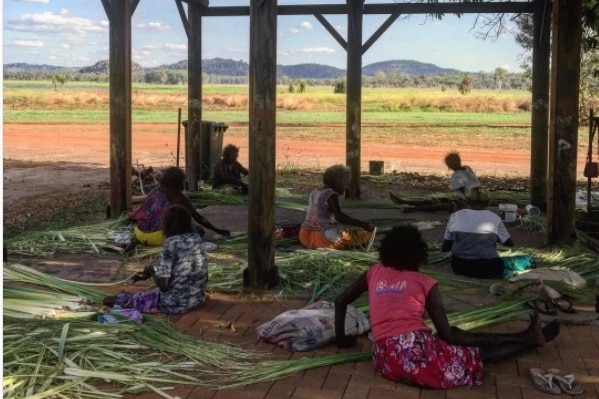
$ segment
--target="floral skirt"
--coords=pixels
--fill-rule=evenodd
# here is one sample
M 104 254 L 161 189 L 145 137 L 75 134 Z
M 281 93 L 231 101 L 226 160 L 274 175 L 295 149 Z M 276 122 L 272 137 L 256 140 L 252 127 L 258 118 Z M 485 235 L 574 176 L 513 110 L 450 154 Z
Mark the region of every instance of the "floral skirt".
M 373 362 L 375 370 L 385 378 L 395 382 L 400 382 L 423 387 L 444 389 L 463 386 L 478 386 L 483 384 L 483 370 L 478 348 L 450 345 L 430 332 L 424 331 L 416 331 L 379 340 L 373 345 Z

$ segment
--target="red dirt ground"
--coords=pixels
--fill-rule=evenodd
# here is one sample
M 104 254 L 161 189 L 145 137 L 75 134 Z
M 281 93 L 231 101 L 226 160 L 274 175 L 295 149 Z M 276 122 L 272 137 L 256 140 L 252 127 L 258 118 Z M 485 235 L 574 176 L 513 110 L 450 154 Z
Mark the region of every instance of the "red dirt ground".
M 99 167 L 109 167 L 109 128 L 108 124 L 88 125 L 26 125 L 6 124 L 4 128 L 4 159 L 12 159 L 55 162 L 70 162 Z M 362 142 L 362 170 L 368 170 L 368 160 L 381 160 L 385 162 L 385 171 L 415 171 L 419 169 L 433 171 L 444 169 L 442 161 L 444 155 L 453 148 L 430 145 L 419 146 L 383 143 Z M 147 165 L 158 166 L 174 164 L 176 159 L 177 137 L 176 128 L 169 124 L 151 124 L 143 125 L 135 124 L 132 133 L 132 161 Z M 345 145 L 343 141 L 326 139 L 316 142 L 301 139 L 277 138 L 277 167 L 288 167 L 304 165 L 320 167 L 345 161 Z M 479 174 L 528 174 L 530 167 L 529 148 L 501 152 L 501 157 L 497 156 L 497 150 L 488 148 L 488 142 L 478 147 L 473 142 L 470 148 L 459 149 L 463 159 L 473 166 Z M 224 144 L 232 143 L 240 146 L 240 162 L 247 162 L 248 143 L 246 126 L 230 126 L 224 137 Z M 183 160 L 183 145 L 181 141 L 181 163 Z
M 467 146 L 453 148 L 448 138 L 440 138 L 438 142 L 426 142 L 421 145 L 409 145 L 397 143 L 374 142 L 366 138 L 362 139 L 362 170 L 368 171 L 370 160 L 384 160 L 385 172 L 426 172 L 431 173 L 448 172 L 442 160 L 446 153 L 458 149 L 464 161 L 475 169 L 479 175 L 503 176 L 507 175 L 528 176 L 530 169 L 530 147 L 528 138 L 509 138 L 509 142 L 497 143 L 482 142 L 474 136 Z M 4 129 L 4 159 L 12 159 L 57 162 L 69 162 L 98 167 L 109 167 L 109 124 L 81 125 L 65 125 L 5 124 Z M 277 168 L 304 166 L 322 168 L 334 163 L 345 163 L 345 142 L 340 139 L 331 139 L 326 136 L 326 127 L 321 127 L 323 139 L 315 142 L 303 137 L 291 139 L 286 135 L 279 135 L 276 140 Z M 155 167 L 176 164 L 177 128 L 171 124 L 134 124 L 132 130 L 132 162 Z M 240 147 L 240 161 L 247 164 L 248 150 L 247 126 L 230 125 L 224 136 L 224 144 L 232 143 Z M 583 168 L 586 152 L 579 148 L 579 171 Z M 180 163 L 184 163 L 184 138 L 180 145 Z

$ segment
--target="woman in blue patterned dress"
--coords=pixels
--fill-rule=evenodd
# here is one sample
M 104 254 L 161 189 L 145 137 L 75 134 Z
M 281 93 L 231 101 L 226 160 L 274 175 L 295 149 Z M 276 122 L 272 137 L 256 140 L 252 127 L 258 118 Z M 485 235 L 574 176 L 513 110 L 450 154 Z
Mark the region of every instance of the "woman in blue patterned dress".
M 122 308 L 135 309 L 143 313 L 163 312 L 169 314 L 180 314 L 199 307 L 205 302 L 205 289 L 208 278 L 208 271 L 205 244 L 198 233 L 193 230 L 191 217 L 186 208 L 180 205 L 172 205 L 166 210 L 162 219 L 162 226 L 166 239 L 161 248 L 160 258 L 157 266 L 147 266 L 143 271 L 133 276 L 133 281 L 145 280 L 152 277 L 157 287 L 153 290 L 135 293 L 123 292 L 118 295 L 105 298 L 104 304 L 108 306 L 118 305 Z

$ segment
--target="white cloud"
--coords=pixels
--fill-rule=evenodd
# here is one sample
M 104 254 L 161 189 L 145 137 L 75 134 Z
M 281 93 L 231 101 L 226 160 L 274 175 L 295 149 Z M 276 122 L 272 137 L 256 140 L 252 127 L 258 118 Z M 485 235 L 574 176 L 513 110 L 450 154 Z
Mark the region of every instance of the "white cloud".
M 25 47 L 43 47 L 44 45 L 43 41 L 37 40 L 16 40 L 12 43 L 18 46 Z
M 70 45 L 66 43 L 62 43 L 61 46 L 61 47 L 65 49 L 69 49 L 70 47 Z
M 164 47 L 165 49 L 173 51 L 187 51 L 187 45 L 183 44 L 170 44 L 168 43 L 164 45 Z
M 15 0 L 18 1 L 26 3 L 33 3 L 48 4 L 49 2 L 49 0 Z
M 142 50 L 138 50 L 134 49 L 132 51 L 133 57 L 137 57 L 137 58 L 149 55 L 151 54 L 151 51 L 140 49 Z
M 288 35 L 294 36 L 299 34 L 303 31 L 308 30 L 312 30 L 313 28 L 313 24 L 307 21 L 303 21 L 297 25 L 289 28 L 287 31 Z
M 335 50 L 331 48 L 327 47 L 308 47 L 310 48 L 305 48 L 300 50 L 300 52 L 305 53 L 335 53 Z
M 137 24 L 137 27 L 141 29 L 160 30 L 167 30 L 171 29 L 170 25 L 164 24 L 160 22 L 150 22 L 148 23 L 141 23 Z
M 63 9 L 58 13 L 47 12 L 41 13 L 27 13 L 13 19 L 5 22 L 4 28 L 8 30 L 19 31 L 40 32 L 54 34 L 63 34 L 68 33 L 73 35 L 84 36 L 91 32 L 101 32 L 106 30 L 107 26 L 103 22 L 97 23 L 86 18 L 74 17 L 70 15 L 68 10 Z

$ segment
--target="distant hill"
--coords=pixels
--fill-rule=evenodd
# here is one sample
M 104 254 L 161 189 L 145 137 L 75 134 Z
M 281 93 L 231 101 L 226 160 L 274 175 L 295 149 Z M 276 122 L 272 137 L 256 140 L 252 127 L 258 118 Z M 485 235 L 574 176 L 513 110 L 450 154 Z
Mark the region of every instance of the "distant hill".
M 430 63 L 424 63 L 412 60 L 391 60 L 389 61 L 384 61 L 371 64 L 363 67 L 362 71 L 363 75 L 373 76 L 378 72 L 383 72 L 386 74 L 391 73 L 395 73 L 403 75 L 413 75 L 417 76 L 424 75 L 432 76 L 439 75 L 443 73 L 450 74 L 460 73 L 461 71 L 454 69 L 442 68 Z
M 44 64 L 13 63 L 9 64 L 3 64 L 3 71 L 11 71 L 16 72 L 20 71 L 33 72 L 47 72 L 51 73 L 62 72 L 70 72 L 77 71 L 78 68 L 56 66 Z
M 81 73 L 103 74 L 107 74 L 109 71 L 109 60 L 101 60 L 91 66 L 81 68 L 77 71 Z M 132 62 L 132 73 L 145 73 L 144 68 L 139 64 Z
M 214 58 L 212 59 L 206 59 L 202 60 L 202 66 L 203 72 L 210 75 L 233 76 L 247 76 L 249 73 L 249 64 L 243 61 L 237 61 L 230 59 Z M 166 64 L 156 67 L 146 69 L 150 70 L 188 70 L 188 60 L 182 60 L 173 64 Z
M 312 64 L 302 64 L 286 66 L 278 65 L 277 68 L 277 76 L 286 76 L 293 79 L 300 79 L 304 78 L 317 79 L 337 79 L 345 77 L 345 71 L 341 69 L 325 65 L 310 63 Z
M 443 74 L 455 74 L 463 72 L 455 69 L 444 68 L 428 63 L 424 63 L 412 60 L 390 60 L 370 64 L 363 67 L 363 76 L 374 76 L 378 71 L 386 74 L 393 73 L 404 75 L 422 76 L 420 75 L 433 76 Z M 277 73 L 278 77 L 285 76 L 292 79 L 339 79 L 345 77 L 346 70 L 320 64 L 309 63 L 293 65 L 277 65 Z M 109 60 L 102 60 L 93 65 L 81 68 L 64 67 L 47 65 L 39 65 L 23 63 L 4 64 L 4 71 L 48 72 L 52 73 L 63 72 L 71 72 L 104 74 L 108 73 Z M 220 58 L 202 60 L 203 72 L 209 75 L 232 76 L 249 76 L 249 64 L 243 61 Z M 182 60 L 175 63 L 162 65 L 157 67 L 145 68 L 136 63 L 132 63 L 133 73 L 142 74 L 149 71 L 162 70 L 188 70 L 188 60 Z

